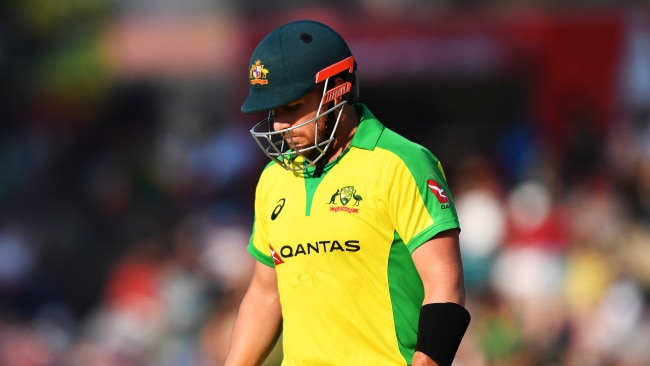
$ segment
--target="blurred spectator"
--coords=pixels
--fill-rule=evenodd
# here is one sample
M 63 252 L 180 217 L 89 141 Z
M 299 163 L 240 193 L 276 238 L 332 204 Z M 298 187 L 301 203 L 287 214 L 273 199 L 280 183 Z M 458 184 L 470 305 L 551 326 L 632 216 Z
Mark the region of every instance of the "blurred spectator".
M 501 183 L 497 178 L 497 172 L 486 159 L 479 157 L 470 157 L 463 161 L 457 168 L 455 185 L 453 191 L 459 219 L 462 224 L 462 234 L 460 238 L 466 285 L 469 290 L 480 290 L 488 285 L 488 279 L 496 255 L 504 243 L 506 232 L 506 211 Z
M 23 291 L 29 280 L 36 265 L 36 249 L 19 227 L 11 227 L 14 226 L 10 224 L 0 228 L 0 295 L 5 299 L 10 299 L 17 294 Z M 1 301 L 0 306 L 5 306 L 8 304 L 3 304 Z

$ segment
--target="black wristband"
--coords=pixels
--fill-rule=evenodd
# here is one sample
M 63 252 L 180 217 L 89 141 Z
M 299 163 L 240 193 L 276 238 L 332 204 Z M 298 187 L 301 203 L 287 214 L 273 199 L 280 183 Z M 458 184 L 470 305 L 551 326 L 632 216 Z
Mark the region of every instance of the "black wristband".
M 421 307 L 418 329 L 418 337 L 416 346 L 416 350 L 426 354 L 441 366 L 450 366 L 452 363 L 467 328 L 470 322 L 470 313 L 462 306 L 455 303 L 447 302 L 449 303 L 436 303 L 426 304 Z

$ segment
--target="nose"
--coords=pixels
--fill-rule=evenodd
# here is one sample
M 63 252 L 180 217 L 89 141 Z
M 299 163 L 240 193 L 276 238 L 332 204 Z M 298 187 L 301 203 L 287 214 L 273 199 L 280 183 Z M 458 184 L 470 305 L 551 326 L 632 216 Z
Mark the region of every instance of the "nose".
M 270 117 L 272 118 L 274 130 L 277 131 L 289 128 L 293 124 L 287 118 L 280 115 L 275 110 L 271 112 Z
M 273 127 L 275 131 L 283 130 L 290 127 L 291 125 L 291 123 L 289 123 L 277 120 L 278 119 L 274 119 L 273 122 Z

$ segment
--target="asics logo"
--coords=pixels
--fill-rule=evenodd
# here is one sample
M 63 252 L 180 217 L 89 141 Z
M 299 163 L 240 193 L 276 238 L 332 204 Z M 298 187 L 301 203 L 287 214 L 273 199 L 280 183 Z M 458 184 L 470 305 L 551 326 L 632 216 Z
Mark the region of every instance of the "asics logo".
M 271 220 L 275 220 L 278 216 L 282 210 L 285 204 L 285 200 L 286 199 L 282 198 L 277 203 L 271 215 Z

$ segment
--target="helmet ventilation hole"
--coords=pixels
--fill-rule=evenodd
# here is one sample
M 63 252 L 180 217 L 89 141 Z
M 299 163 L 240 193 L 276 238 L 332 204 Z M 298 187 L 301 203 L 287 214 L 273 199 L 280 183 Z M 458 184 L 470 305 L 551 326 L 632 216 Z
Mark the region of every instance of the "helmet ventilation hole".
M 300 40 L 304 43 L 308 44 L 312 42 L 313 38 L 311 34 L 306 33 L 302 33 L 300 36 Z

